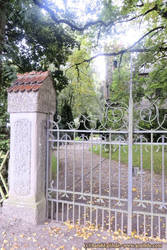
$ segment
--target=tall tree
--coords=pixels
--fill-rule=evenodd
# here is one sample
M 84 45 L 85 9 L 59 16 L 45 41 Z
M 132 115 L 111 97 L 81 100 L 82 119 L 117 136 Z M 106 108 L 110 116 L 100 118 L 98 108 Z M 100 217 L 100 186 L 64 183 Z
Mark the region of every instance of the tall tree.
M 68 83 L 67 77 L 63 74 L 62 65 L 65 65 L 68 57 L 72 53 L 72 49 L 78 45 L 75 40 L 75 37 L 67 30 L 60 27 L 55 27 L 53 21 L 47 16 L 42 14 L 41 10 L 30 0 L 22 1 L 10 0 L 8 1 L 0 1 L 0 75 L 0 134 L 4 139 L 0 141 L 3 143 L 3 147 L 0 146 L 0 149 L 4 149 L 4 145 L 6 145 L 7 140 L 6 135 L 6 124 L 8 120 L 7 109 L 7 96 L 6 89 L 11 81 L 16 77 L 16 72 L 22 73 L 33 70 L 47 70 L 51 67 L 53 68 L 52 73 L 55 89 L 60 92 Z
M 94 77 L 94 73 L 92 67 L 86 63 L 81 64 L 77 66 L 77 63 L 81 61 L 91 53 L 91 43 L 86 35 L 85 37 L 77 37 L 80 42 L 80 47 L 79 51 L 77 48 L 73 51 L 72 55 L 69 56 L 67 64 L 65 69 L 66 75 L 69 80 L 69 84 L 61 93 L 59 97 L 59 106 L 64 105 L 64 102 L 68 102 L 68 103 L 72 108 L 74 118 L 78 117 L 81 114 L 86 113 L 90 115 L 96 113 L 99 108 L 99 102 L 98 91 L 96 88 L 96 80 Z
M 10 1 L 1 0 L 0 3 L 0 89 L 1 91 L 2 81 L 2 54 L 4 43 L 5 27 L 7 20 L 7 6 L 9 2 Z

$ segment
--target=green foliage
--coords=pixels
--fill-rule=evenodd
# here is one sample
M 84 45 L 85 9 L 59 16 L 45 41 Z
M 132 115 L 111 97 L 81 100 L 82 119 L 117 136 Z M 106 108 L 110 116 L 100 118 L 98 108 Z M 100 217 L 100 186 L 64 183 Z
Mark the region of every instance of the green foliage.
M 78 131 L 81 130 L 90 130 L 91 128 L 91 127 L 88 115 L 89 114 L 85 113 L 81 115 L 79 119 L 79 124 Z M 83 135 L 85 138 L 86 139 L 88 140 L 90 135 L 90 133 L 88 132 L 78 132 L 78 135 L 81 139 Z
M 7 89 L 12 81 L 16 78 L 16 73 L 23 73 L 33 71 L 33 70 L 40 71 L 48 70 L 52 64 L 52 75 L 56 91 L 59 92 L 68 85 L 68 80 L 61 67 L 66 64 L 68 57 L 72 52 L 73 48 L 79 44 L 75 40 L 74 34 L 73 37 L 67 28 L 66 30 L 60 26 L 55 26 L 54 23 L 48 15 L 43 15 L 40 8 L 34 5 L 33 1 L 29 0 L 25 1 L 6 1 L 7 10 L 6 13 L 6 23 L 5 38 L 3 46 L 0 49 L 0 75 L 2 79 L 0 79 L 1 84 L 0 85 L 0 150 L 7 151 L 9 147 L 9 129 L 7 129 L 7 122 L 9 122 L 7 111 Z
M 73 122 L 73 118 L 72 109 L 70 105 L 65 101 L 64 105 L 62 107 L 60 116 L 61 116 L 60 128 L 63 129 L 69 129 L 68 123 Z
M 120 16 L 120 10 L 114 3 L 114 1 L 110 0 L 103 0 L 101 15 L 102 20 L 106 21 L 106 22 L 110 20 L 111 21 L 115 21 L 116 18 L 117 20 Z
M 166 120 L 167 109 L 162 109 L 162 108 L 157 110 L 153 105 L 152 107 L 151 114 L 148 110 L 148 115 L 147 113 L 142 121 L 141 119 L 138 125 L 144 130 L 158 130 L 167 129 L 167 118 Z M 162 135 L 159 133 L 154 135 L 153 140 L 155 142 L 157 142 L 158 138 Z M 146 134 L 148 133 L 144 134 L 145 138 L 150 142 L 151 140 L 150 134 Z M 148 122 L 149 121 L 151 122 Z
M 136 55 L 137 62 L 135 66 L 136 76 L 134 83 L 134 100 L 139 102 L 143 96 L 148 96 L 153 99 L 157 90 L 159 91 L 161 98 L 165 100 L 167 91 L 166 50 L 164 49 L 166 42 L 167 7 L 165 2 L 161 0 L 147 1 L 127 0 L 122 2 L 122 6 L 111 0 L 97 0 L 84 5 L 84 9 L 89 21 L 92 17 L 97 20 L 100 19 L 111 26 L 105 25 L 101 22 L 91 28 L 80 36 L 74 30 L 70 30 L 68 25 L 60 24 L 55 22 L 47 12 L 43 13 L 40 8 L 36 6 L 32 0 L 18 1 L 6 1 L 7 7 L 7 20 L 4 45 L 1 57 L 4 67 L 16 67 L 16 71 L 22 73 L 33 70 L 44 70 L 51 69 L 55 87 L 59 95 L 58 106 L 59 114 L 65 102 L 71 107 L 73 117 L 79 117 L 80 114 L 85 112 L 89 115 L 96 114 L 100 111 L 100 102 L 91 66 L 86 63 L 79 64 L 85 59 L 87 59 L 91 56 L 92 46 L 95 47 L 95 39 L 98 45 L 99 40 L 104 32 L 108 41 L 109 35 L 116 34 L 115 30 L 121 33 L 126 25 L 117 30 L 117 26 L 114 22 L 133 19 L 133 21 L 128 23 L 136 24 L 138 22 L 144 23 L 144 32 L 163 25 L 163 29 L 150 34 L 148 37 L 134 47 L 137 48 L 148 48 L 152 51 L 143 53 L 140 56 Z M 119 101 L 128 103 L 129 90 L 128 86 L 129 78 L 129 54 L 122 58 L 121 68 L 115 69 L 113 72 L 110 97 L 113 102 Z M 77 10 L 79 11 L 79 6 L 74 7 L 75 1 L 68 2 L 64 0 L 64 6 L 62 7 L 48 0 L 44 3 L 54 11 L 56 18 L 61 18 L 73 24 L 84 26 Z M 138 78 L 138 72 L 143 65 L 149 68 L 151 66 L 152 70 L 148 78 Z M 111 52 L 117 52 L 125 48 L 117 44 L 112 38 L 112 48 Z M 12 81 L 13 77 L 9 72 L 8 76 Z M 103 48 L 104 41 L 100 44 Z M 115 58 L 119 61 L 120 58 Z M 138 18 L 140 15 L 142 19 Z
M 16 75 L 16 70 L 14 66 L 13 65 L 9 65 L 5 63 L 4 65 L 3 63 L 3 73 L 2 78 L 3 82 L 3 86 L 0 86 L 0 151 L 3 151 L 5 154 L 9 149 L 9 128 L 7 127 L 7 123 L 9 123 L 9 116 L 7 112 L 7 92 L 6 88 L 9 87 L 10 83 L 10 81 L 15 79 Z
M 97 110 L 99 105 L 98 102 L 99 101 L 96 89 L 95 88 L 95 82 L 92 71 L 91 66 L 86 63 L 79 64 L 78 66 L 75 66 L 75 64 L 81 63 L 84 59 L 89 57 L 91 44 L 87 37 L 83 37 L 82 40 L 79 36 L 78 39 L 81 43 L 79 51 L 78 49 L 74 49 L 72 55 L 69 56 L 66 71 L 66 76 L 69 80 L 69 85 L 60 93 L 58 101 L 58 106 L 59 114 L 61 111 L 61 107 L 63 106 L 65 102 L 69 104 L 70 105 L 72 109 L 73 117 L 75 118 L 86 112 L 88 114 L 92 114 L 96 113 Z
M 123 102 L 127 103 L 129 98 L 129 85 L 130 73 L 129 64 L 127 61 L 123 61 L 121 67 L 113 71 L 113 76 L 112 83 L 110 87 L 110 100 L 113 102 L 117 102 L 118 100 Z
M 142 20 L 143 26 L 143 33 L 150 31 L 155 28 L 159 27 L 163 27 L 162 29 L 151 33 L 147 36 L 140 43 L 136 45 L 136 48 L 145 48 L 146 52 L 137 55 L 136 59 L 135 68 L 136 75 L 134 83 L 134 99 L 138 101 L 144 96 L 151 100 L 154 100 L 158 97 L 157 92 L 161 100 L 161 102 L 166 99 L 167 86 L 166 85 L 167 80 L 166 57 L 166 45 L 167 25 L 167 7 L 166 2 L 162 0 L 146 1 L 137 1 L 125 0 L 122 9 L 124 14 L 129 15 L 129 17 L 134 17 L 141 16 L 141 18 L 135 18 L 135 24 L 138 25 Z M 150 73 L 145 77 L 139 76 L 139 73 L 143 70 Z
M 138 2 L 138 0 L 125 0 L 123 5 L 122 12 L 124 14 L 128 14 L 130 12 L 134 11 L 136 9 L 136 5 Z
M 7 24 L 6 33 L 7 39 L 5 44 L 4 53 L 6 60 L 12 60 L 13 64 L 17 65 L 19 73 L 29 72 L 33 70 L 47 70 L 52 63 L 54 66 L 54 70 L 52 71 L 54 83 L 54 85 L 57 91 L 61 91 L 68 83 L 68 79 L 64 75 L 62 70 L 60 66 L 65 64 L 69 55 L 71 54 L 71 50 L 77 45 L 74 36 L 72 37 L 68 30 L 64 29 L 60 26 L 59 27 L 55 26 L 53 21 L 49 17 L 48 15 L 43 15 L 41 11 L 38 7 L 34 5 L 32 1 L 26 1 L 19 4 L 13 3 L 8 10 L 9 16 Z
M 52 155 L 51 167 L 52 171 L 52 178 L 53 180 L 56 179 L 57 171 L 57 160 L 54 153 Z

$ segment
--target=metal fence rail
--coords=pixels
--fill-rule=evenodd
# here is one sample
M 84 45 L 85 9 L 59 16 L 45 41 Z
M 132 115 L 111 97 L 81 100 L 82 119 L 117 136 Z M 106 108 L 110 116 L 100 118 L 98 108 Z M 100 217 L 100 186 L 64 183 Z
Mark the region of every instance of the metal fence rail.
M 8 188 L 6 178 L 4 176 L 5 173 L 6 175 L 5 170 L 6 162 L 8 158 L 9 154 L 9 150 L 6 154 L 6 156 L 1 150 L 0 152 L 0 205 L 8 196 Z

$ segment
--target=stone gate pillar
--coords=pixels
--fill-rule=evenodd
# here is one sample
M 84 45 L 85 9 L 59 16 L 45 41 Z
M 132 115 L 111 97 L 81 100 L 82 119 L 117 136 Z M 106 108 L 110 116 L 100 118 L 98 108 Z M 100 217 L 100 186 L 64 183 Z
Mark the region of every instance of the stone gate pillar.
M 13 217 L 22 219 L 28 222 L 35 224 L 42 223 L 45 219 L 46 210 L 45 187 L 46 151 L 46 122 L 49 116 L 53 115 L 55 111 L 56 97 L 50 74 L 47 70 L 46 72 L 34 72 L 22 74 L 19 74 L 17 79 L 8 90 L 8 111 L 10 114 L 10 124 L 11 128 L 10 147 L 9 174 L 9 198 L 3 203 L 3 214 Z

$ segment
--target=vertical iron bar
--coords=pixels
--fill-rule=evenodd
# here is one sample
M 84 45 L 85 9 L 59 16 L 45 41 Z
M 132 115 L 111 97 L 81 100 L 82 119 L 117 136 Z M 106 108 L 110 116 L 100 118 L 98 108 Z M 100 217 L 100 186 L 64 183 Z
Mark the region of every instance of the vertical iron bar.
M 146 217 L 145 219 L 146 215 L 144 213 L 144 237 L 146 233 Z
M 84 136 L 82 136 L 82 158 L 81 173 L 81 192 L 82 194 L 81 195 L 83 196 L 83 190 L 84 192 L 83 188 L 84 174 L 84 144 L 83 139 L 84 141 Z
M 59 190 L 58 192 L 59 184 L 59 143 L 60 137 L 59 139 L 60 136 L 59 129 L 58 126 L 56 131 L 57 133 L 57 179 L 56 183 L 57 181 L 56 186 L 57 190 L 56 195 L 56 219 L 58 222 L 58 198 L 59 192 L 58 194 Z
M 133 119 L 133 105 L 132 88 L 132 55 L 131 58 L 131 71 L 130 88 L 129 106 L 129 120 L 128 137 L 129 135 L 128 142 L 128 235 L 131 235 L 132 229 L 132 173 L 133 155 Z
M 165 236 L 167 241 L 167 215 L 165 218 L 165 224 L 166 222 L 165 227 L 166 225 L 165 230 L 166 228 L 165 232 Z
M 62 202 L 62 223 L 64 219 L 64 202 Z
M 121 188 L 120 186 L 121 184 L 121 147 L 120 143 L 121 143 L 119 139 L 119 148 L 118 159 L 119 157 L 118 162 L 118 202 L 120 203 Z
M 137 235 L 139 235 L 139 214 L 137 214 Z
M 68 140 L 67 135 L 66 133 L 65 137 L 65 141 L 66 139 L 65 144 L 65 193 L 66 195 L 67 187 L 67 138 Z
M 121 216 L 121 233 L 123 233 L 123 225 L 124 213 L 122 211 Z
M 74 142 L 73 147 L 73 222 L 74 224 L 75 210 L 75 144 L 76 140 L 75 142 L 75 137 L 76 135 L 74 131 L 74 140 L 73 144 Z
M 67 203 L 67 221 L 69 221 L 69 211 L 70 207 L 69 209 L 69 203 Z
M 115 210 L 115 231 L 117 231 L 117 212 Z
M 165 200 L 165 189 L 164 191 L 165 185 L 165 179 L 164 172 L 165 168 L 164 161 L 164 141 L 165 137 L 166 136 L 162 135 L 162 206 L 164 206 Z
M 90 221 L 92 225 L 92 208 L 93 196 L 92 198 L 93 190 L 92 186 L 93 182 L 93 174 L 92 170 L 93 166 L 93 135 L 91 131 L 91 163 L 90 161 L 91 167 L 91 169 L 90 172 L 91 170 L 90 175 L 90 196 L 91 194 L 90 199 Z
M 111 141 L 111 132 L 109 135 L 109 143 L 110 141 L 109 148 L 109 230 L 111 230 L 111 148 L 112 150 L 111 146 L 112 148 Z
M 96 228 L 98 228 L 98 208 L 96 208 Z
M 102 209 L 102 229 L 104 229 L 104 209 Z
M 160 239 L 161 234 L 160 231 L 161 233 L 160 222 L 160 216 L 158 216 L 158 235 Z
M 154 165 L 153 160 L 153 134 L 151 131 L 151 237 L 153 237 L 153 205 L 154 207 L 153 200 L 153 163 Z
M 51 201 L 51 220 L 53 220 L 53 201 Z
M 101 176 L 102 162 L 102 145 L 100 140 L 100 158 L 99 171 L 99 198 L 101 201 Z
M 79 219 L 79 225 L 81 222 L 81 206 L 79 204 L 79 217 L 78 215 Z
M 84 206 L 84 227 L 86 223 L 86 206 Z
M 46 130 L 46 134 L 47 146 L 46 145 L 47 149 L 46 147 L 47 152 L 46 159 L 46 216 L 48 219 L 48 185 L 49 179 L 48 181 L 49 175 L 49 154 L 50 156 L 49 147 L 49 127 L 50 123 L 48 119 L 47 122 L 46 126 L 47 126 Z
M 140 174 L 141 172 L 140 177 L 140 199 L 142 202 L 143 198 L 143 154 L 142 139 L 142 135 L 140 135 Z

